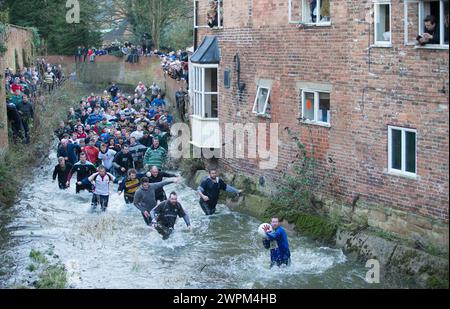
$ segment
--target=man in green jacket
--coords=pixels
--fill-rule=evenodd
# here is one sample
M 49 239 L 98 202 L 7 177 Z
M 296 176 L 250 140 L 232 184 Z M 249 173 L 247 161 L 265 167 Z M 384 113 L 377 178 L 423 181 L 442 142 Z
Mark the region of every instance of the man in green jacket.
M 161 170 L 167 158 L 167 152 L 164 148 L 160 146 L 160 142 L 159 139 L 155 138 L 154 137 L 153 144 L 146 152 L 144 158 L 144 162 L 143 162 L 146 168 L 147 171 L 149 167 L 156 166 L 157 168 Z
M 154 130 L 153 138 L 155 138 L 159 140 L 159 145 L 167 151 L 168 151 L 168 133 L 166 132 L 162 132 L 160 128 L 157 125 Z

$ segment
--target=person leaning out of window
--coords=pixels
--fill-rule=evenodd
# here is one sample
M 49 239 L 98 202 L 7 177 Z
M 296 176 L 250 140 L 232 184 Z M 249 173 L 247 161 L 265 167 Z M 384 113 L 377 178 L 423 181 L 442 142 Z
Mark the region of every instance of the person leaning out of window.
M 217 27 L 218 25 L 218 5 L 216 1 L 212 0 L 209 3 L 210 7 L 208 11 L 207 12 L 207 16 L 208 26 L 211 28 Z
M 429 15 L 425 18 L 424 23 L 424 31 L 423 35 L 418 35 L 417 38 L 419 45 L 423 46 L 427 44 L 440 44 L 440 40 L 439 27 L 437 26 L 435 17 L 431 15 Z

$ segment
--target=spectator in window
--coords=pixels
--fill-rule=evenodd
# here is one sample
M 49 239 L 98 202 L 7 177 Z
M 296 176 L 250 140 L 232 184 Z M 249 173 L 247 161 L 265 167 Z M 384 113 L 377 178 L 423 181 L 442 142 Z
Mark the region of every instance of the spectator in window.
M 424 23 L 424 31 L 423 35 L 419 35 L 417 38 L 419 45 L 423 46 L 427 44 L 440 44 L 440 40 L 439 27 L 437 27 L 435 17 L 431 15 L 429 15 L 425 18 Z
M 323 17 L 323 21 L 329 21 L 330 11 L 330 5 L 329 0 L 322 0 L 320 3 L 320 14 L 319 19 L 321 15 Z M 309 0 L 310 4 L 310 8 L 311 20 L 312 23 L 316 23 L 317 21 L 318 10 L 317 5 L 317 0 Z
M 210 1 L 209 4 L 210 4 L 210 8 L 207 13 L 207 17 L 208 25 L 210 28 L 213 28 L 218 26 L 218 8 L 217 1 Z

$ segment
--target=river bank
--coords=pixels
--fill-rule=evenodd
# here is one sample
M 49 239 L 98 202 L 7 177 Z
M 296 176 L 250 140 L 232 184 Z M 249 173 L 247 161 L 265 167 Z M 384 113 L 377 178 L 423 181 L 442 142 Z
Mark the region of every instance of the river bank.
M 82 86 L 68 82 L 51 93 L 38 98 L 34 107 L 35 111 L 35 118 L 31 128 L 30 139 L 30 143 L 26 144 L 19 141 L 11 144 L 9 149 L 5 155 L 4 159 L 0 164 L 0 207 L 5 208 L 12 206 L 20 189 L 26 184 L 25 180 L 27 175 L 29 176 L 31 170 L 41 164 L 42 160 L 46 158 L 50 147 L 54 141 L 54 129 L 58 126 L 59 120 L 67 118 L 67 110 L 71 107 L 75 107 L 78 100 L 83 92 Z
M 273 214 L 284 219 L 284 227 L 300 235 L 309 237 L 319 245 L 328 245 L 333 248 L 342 249 L 347 257 L 364 265 L 370 260 L 378 260 L 380 267 L 380 276 L 381 280 L 400 276 L 404 276 L 404 280 L 410 280 L 422 288 L 448 288 L 448 255 L 438 251 L 432 253 L 413 247 L 406 241 L 392 234 L 369 228 L 364 221 L 345 222 L 340 218 L 336 218 L 334 213 L 320 216 L 302 213 L 288 215 L 274 208 L 271 198 L 266 192 L 274 192 L 275 188 L 265 188 L 244 175 L 237 175 L 224 172 L 222 176 L 226 182 L 244 190 L 246 192 L 243 197 L 236 199 L 224 196 L 221 201 L 233 210 L 249 215 L 267 223 Z M 204 164 L 198 160 L 192 160 L 182 168 L 189 176 L 188 183 L 193 188 L 197 188 L 203 178 L 208 175 Z
M 11 273 L 7 280 L 0 280 L 0 286 L 12 288 L 35 288 L 41 278 L 36 270 L 47 262 L 55 265 L 50 270 L 56 272 L 61 264 L 66 272 L 67 283 L 64 288 L 170 288 L 199 289 L 222 288 L 274 288 L 409 288 L 415 286 L 399 277 L 376 285 L 365 282 L 366 267 L 362 264 L 345 257 L 342 250 L 318 244 L 299 234 L 289 232 L 292 257 L 292 264 L 289 268 L 269 269 L 269 252 L 263 248 L 261 240 L 256 231 L 261 221 L 253 217 L 231 210 L 224 204 L 219 205 L 217 214 L 207 218 L 199 207 L 197 193 L 184 183 L 167 186 L 166 191 L 176 191 L 184 208 L 191 218 L 192 232 L 187 231 L 182 219 L 176 223 L 175 232 L 168 241 L 163 241 L 160 236 L 146 226 L 139 211 L 132 206 L 125 206 L 122 197 L 113 193 L 107 213 L 92 211 L 90 205 L 91 195 L 86 192 L 76 195 L 73 189 L 61 192 L 55 184 L 51 182 L 51 174 L 56 154 L 53 150 L 40 167 L 34 170 L 30 182 L 40 181 L 40 186 L 28 186 L 22 190 L 14 208 L 17 215 L 7 228 L 12 238 L 1 255 L 11 259 Z

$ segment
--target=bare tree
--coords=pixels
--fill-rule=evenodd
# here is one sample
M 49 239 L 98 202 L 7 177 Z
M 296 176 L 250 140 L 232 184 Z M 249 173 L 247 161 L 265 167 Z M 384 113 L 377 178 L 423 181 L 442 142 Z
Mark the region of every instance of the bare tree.
M 143 33 L 150 32 L 155 48 L 159 49 L 161 44 L 160 40 L 163 29 L 172 22 L 179 19 L 192 17 L 193 12 L 192 1 L 188 0 L 110 0 L 113 4 L 108 6 L 111 10 L 108 15 L 110 16 L 112 22 L 116 21 L 120 21 L 125 18 L 130 22 L 133 27 L 133 31 L 135 35 L 140 37 Z

